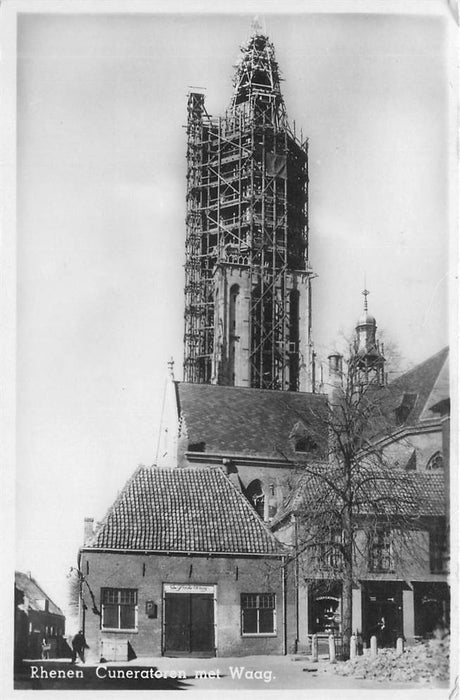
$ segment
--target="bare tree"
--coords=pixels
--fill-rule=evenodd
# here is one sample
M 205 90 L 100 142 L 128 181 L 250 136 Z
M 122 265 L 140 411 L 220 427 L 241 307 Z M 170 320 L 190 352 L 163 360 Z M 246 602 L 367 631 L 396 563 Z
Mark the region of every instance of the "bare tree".
M 384 443 L 391 443 L 394 426 L 392 411 L 395 402 L 390 388 L 363 379 L 362 371 L 351 356 L 346 365 L 346 370 L 320 411 L 311 412 L 308 431 L 317 445 L 322 445 L 317 454 L 298 462 L 296 473 L 297 485 L 291 498 L 290 509 L 296 512 L 297 531 L 294 556 L 305 563 L 310 577 L 335 579 L 342 582 L 342 628 L 344 656 L 348 659 L 350 638 L 352 633 L 352 586 L 362 573 L 363 561 L 367 563 L 369 542 L 378 534 L 390 529 L 399 534 L 391 555 L 403 561 L 410 551 L 411 560 L 417 557 L 417 549 L 424 546 L 417 535 L 424 510 L 424 497 L 414 473 L 395 466 L 387 456 Z

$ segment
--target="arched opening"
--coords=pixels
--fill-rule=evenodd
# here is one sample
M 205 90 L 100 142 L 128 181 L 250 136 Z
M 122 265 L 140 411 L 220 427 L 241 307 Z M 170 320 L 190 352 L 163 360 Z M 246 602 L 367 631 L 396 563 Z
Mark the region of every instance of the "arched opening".
M 262 519 L 264 519 L 265 503 L 265 497 L 260 480 L 257 479 L 252 481 L 249 485 L 246 490 L 246 494 L 248 499 L 251 503 L 256 511 Z
M 237 323 L 238 309 L 240 289 L 239 285 L 235 284 L 230 288 L 229 311 L 229 377 L 231 385 L 235 385 L 236 373 L 236 345 L 238 337 L 237 332 Z
M 289 295 L 289 390 L 294 391 L 298 390 L 299 370 L 299 303 L 300 295 L 298 290 L 292 289 Z

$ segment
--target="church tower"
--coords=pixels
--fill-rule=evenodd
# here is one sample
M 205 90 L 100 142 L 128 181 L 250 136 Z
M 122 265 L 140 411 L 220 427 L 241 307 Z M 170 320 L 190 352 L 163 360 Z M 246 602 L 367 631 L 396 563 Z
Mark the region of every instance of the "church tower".
M 213 117 L 206 112 L 204 94 L 192 92 L 188 99 L 187 142 L 187 202 L 186 225 L 184 367 L 184 381 L 294 391 L 310 391 L 311 270 L 308 260 L 308 168 L 307 141 L 289 125 L 280 85 L 280 74 L 273 45 L 257 28 L 242 50 L 236 69 L 233 94 L 229 108 L 223 116 Z

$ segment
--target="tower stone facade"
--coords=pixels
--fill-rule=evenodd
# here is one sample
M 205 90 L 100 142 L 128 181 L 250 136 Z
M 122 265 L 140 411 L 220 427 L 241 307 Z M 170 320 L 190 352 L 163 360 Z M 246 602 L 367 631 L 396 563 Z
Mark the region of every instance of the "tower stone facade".
M 206 112 L 204 95 L 194 92 L 189 95 L 187 130 L 187 195 L 185 289 L 184 381 L 283 390 L 311 390 L 310 351 L 312 273 L 308 260 L 308 141 L 298 137 L 289 124 L 280 87 L 280 74 L 273 46 L 266 36 L 256 31 L 242 50 L 234 81 L 234 90 L 229 109 L 222 117 L 212 117 Z

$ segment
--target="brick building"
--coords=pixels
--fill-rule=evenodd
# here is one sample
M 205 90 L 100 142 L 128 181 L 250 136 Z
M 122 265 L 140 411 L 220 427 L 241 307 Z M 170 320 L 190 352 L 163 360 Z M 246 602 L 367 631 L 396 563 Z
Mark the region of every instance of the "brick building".
M 387 502 L 394 503 L 394 511 L 385 513 L 380 522 L 364 512 L 360 513 L 353 566 L 355 578 L 352 613 L 353 629 L 367 640 L 383 617 L 389 630 L 387 642 L 393 644 L 397 635 L 403 635 L 408 642 L 431 635 L 436 624 L 450 625 L 450 593 L 448 583 L 449 464 L 448 407 L 449 403 L 448 352 L 446 348 L 389 384 L 378 389 L 378 399 L 385 415 L 385 434 L 374 437 L 374 449 L 382 452 L 382 460 L 393 468 L 393 475 L 385 488 L 393 490 Z M 305 550 L 300 568 L 298 595 L 299 623 L 299 643 L 307 646 L 309 635 L 316 633 L 325 637 L 331 632 L 341 633 L 342 587 L 338 549 L 324 547 L 322 552 L 314 544 Z M 321 496 L 321 484 L 307 473 L 300 476 L 298 484 L 272 523 L 272 528 L 281 540 L 296 547 L 301 525 L 302 514 L 312 500 Z M 411 524 L 409 531 L 401 531 L 399 522 L 406 513 Z M 374 498 L 382 497 L 382 486 Z
M 287 584 L 284 564 L 287 552 L 262 521 L 246 499 L 220 468 L 198 467 L 191 469 L 140 467 L 127 484 L 95 533 L 90 532 L 92 523 L 88 522 L 87 541 L 80 551 L 79 566 L 87 584 L 83 588 L 83 624 L 89 647 L 88 658 L 112 660 L 165 655 L 232 656 L 259 654 L 283 654 L 292 643 L 290 630 L 294 628 L 294 597 Z
M 64 641 L 65 627 L 65 616 L 60 609 L 43 590 L 30 574 L 15 571 L 15 663 L 19 662 L 25 658 L 32 658 L 36 659 L 42 657 L 42 646 L 44 639 L 49 647 L 48 656 L 55 658 L 66 653 L 68 647 Z

